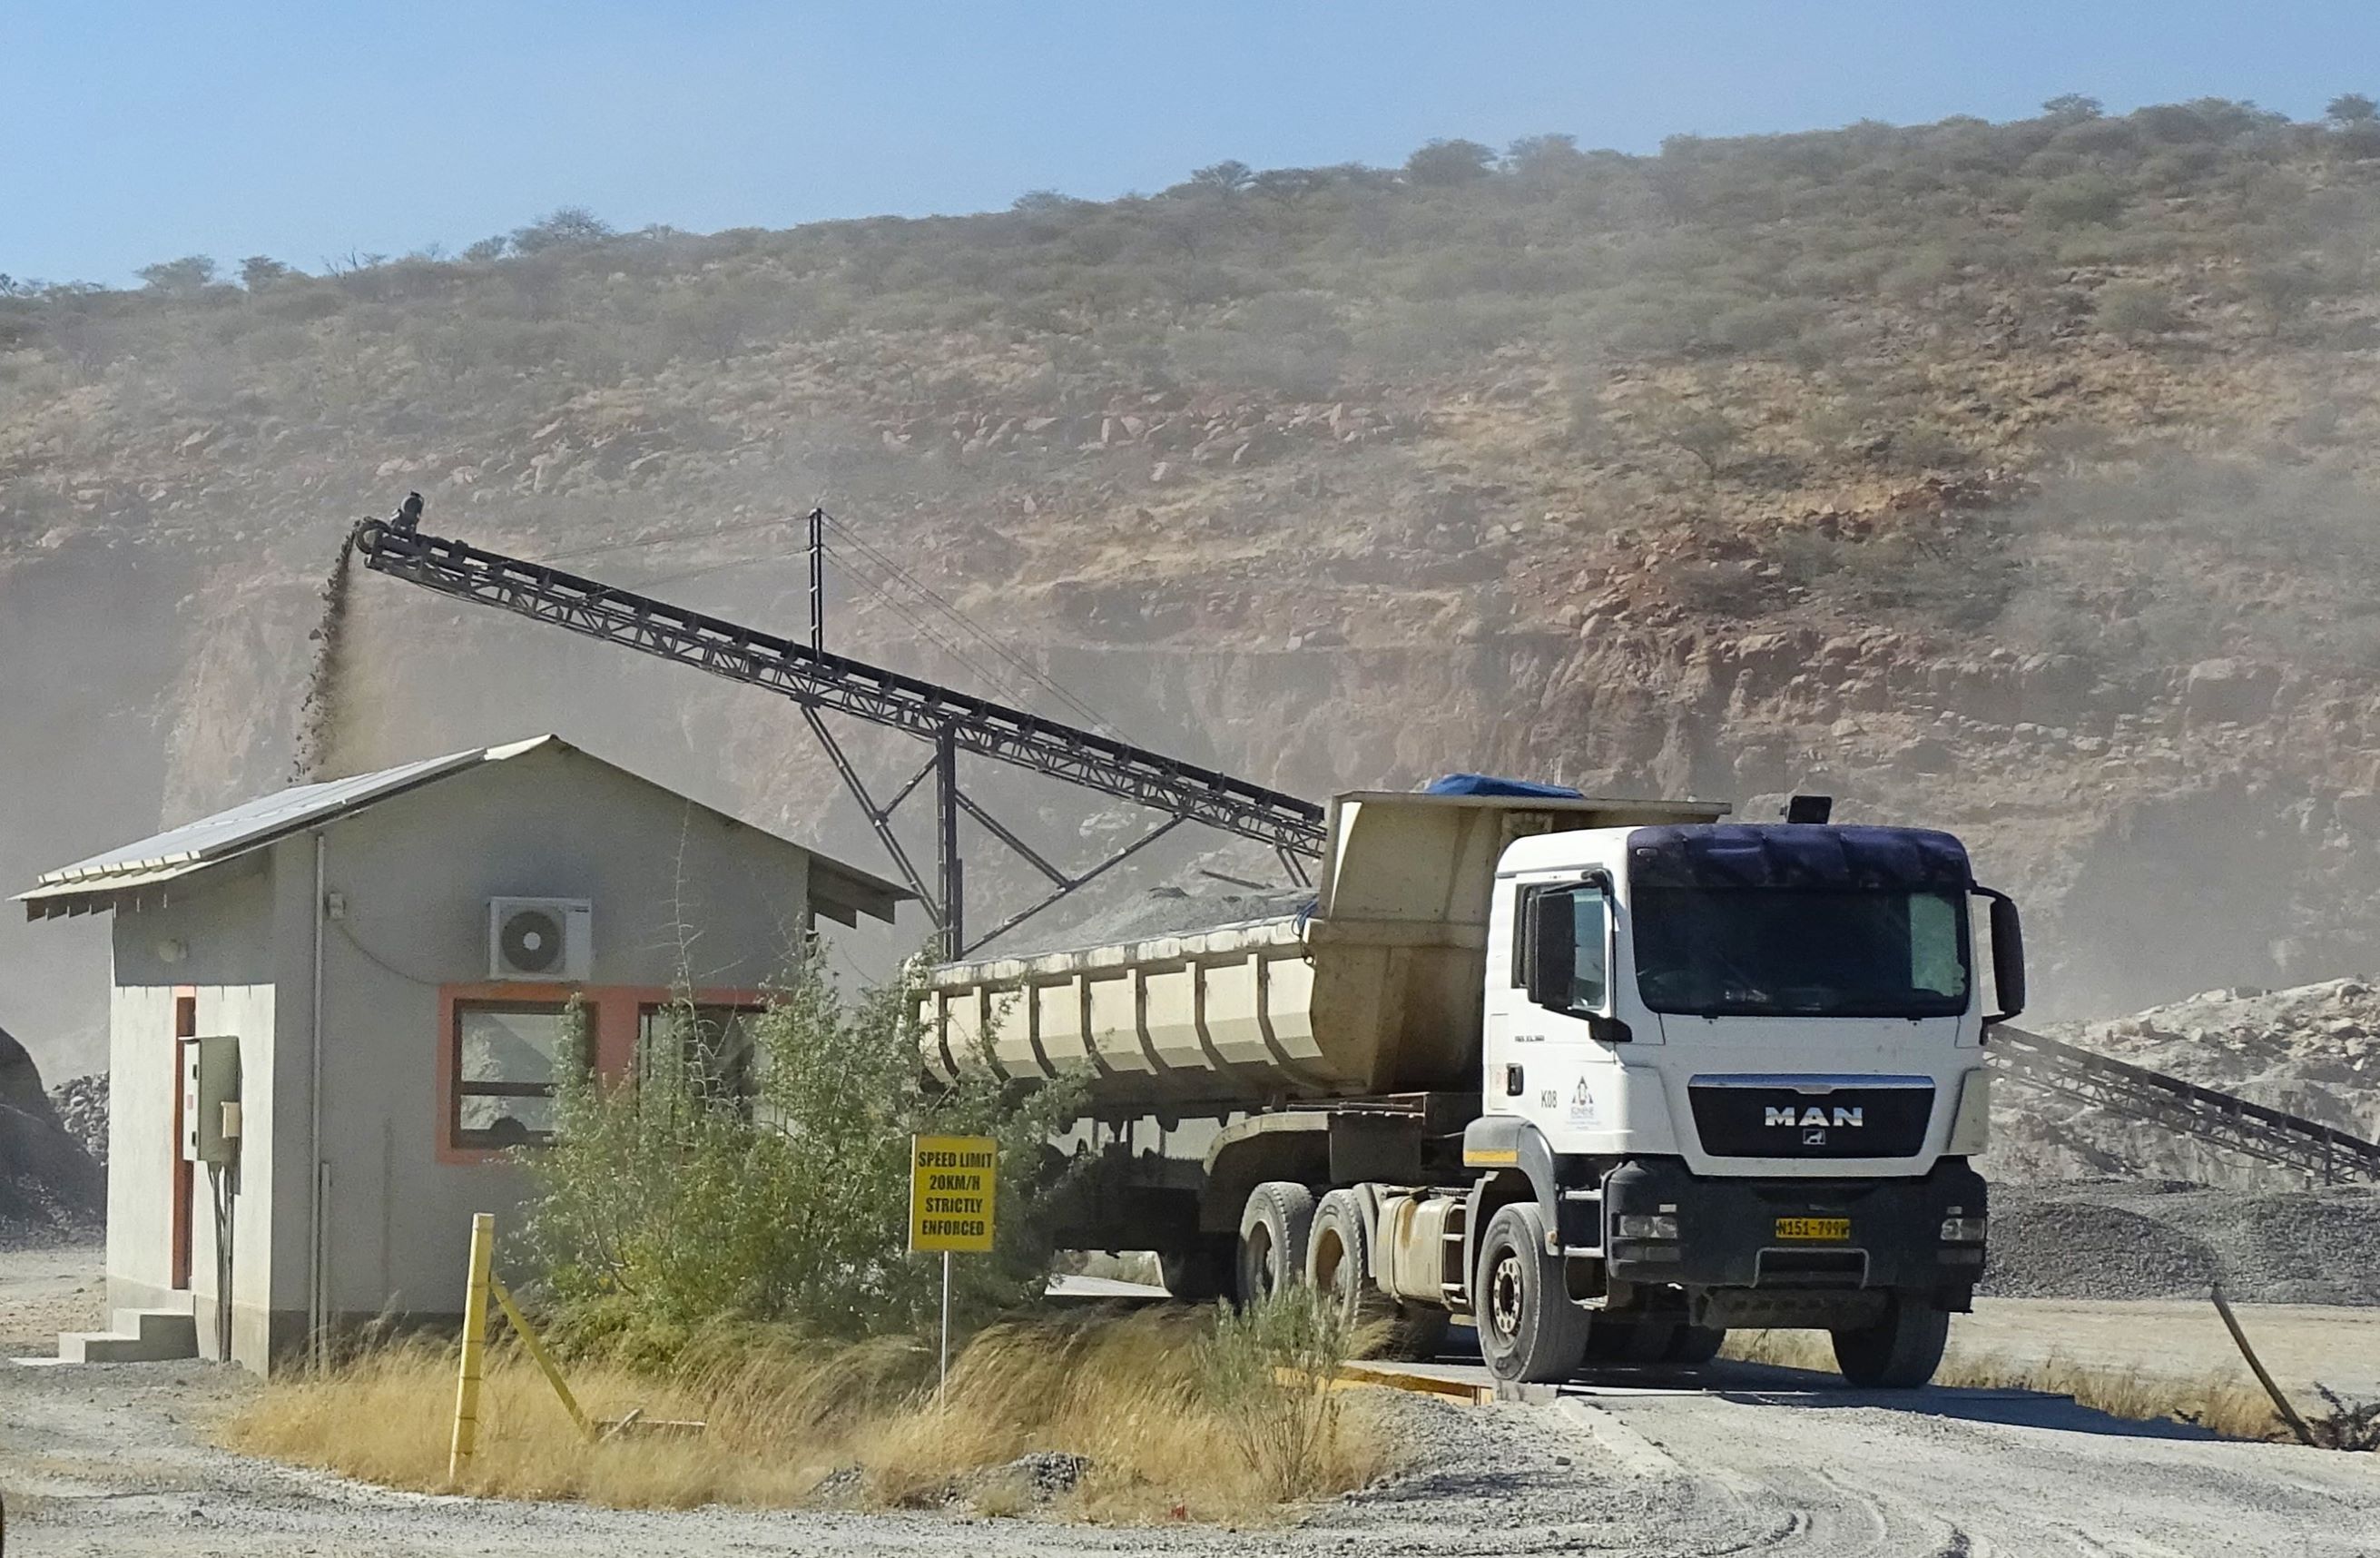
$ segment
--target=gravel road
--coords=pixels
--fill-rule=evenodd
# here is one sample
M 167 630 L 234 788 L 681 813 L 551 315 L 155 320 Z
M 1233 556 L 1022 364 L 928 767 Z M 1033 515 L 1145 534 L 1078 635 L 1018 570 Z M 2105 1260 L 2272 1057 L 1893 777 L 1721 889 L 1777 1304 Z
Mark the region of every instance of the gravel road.
M 1048 1558 L 1121 1552 L 1313 1558 L 1358 1551 L 1445 1557 L 1588 1551 L 1615 1556 L 1773 1552 L 1973 1558 L 1973 1554 L 2380 1558 L 2380 1459 L 2216 1441 L 2186 1429 L 2124 1424 L 2053 1399 L 1935 1390 L 1877 1399 L 1839 1391 L 1828 1378 L 1738 1367 L 1716 1375 L 1717 1394 L 1609 1389 L 1548 1405 L 1466 1407 L 1419 1396 L 1383 1394 L 1379 1405 L 1417 1448 L 1409 1469 L 1383 1485 L 1310 1511 L 1288 1529 L 1245 1532 L 1183 1527 L 1120 1530 L 941 1515 L 709 1510 L 651 1514 L 393 1493 L 213 1449 L 208 1427 L 257 1386 L 244 1374 L 196 1364 L 27 1368 L 0 1363 L 0 1490 L 8 1503 L 7 1555 L 150 1558 L 580 1558 L 592 1552 L 717 1558 L 749 1552 Z M 1962 1325 L 1961 1341 L 2015 1353 L 2030 1349 L 2131 1362 L 2139 1352 L 2218 1356 L 2195 1306 L 2000 1301 Z M 0 1256 L 0 1338 L 46 1354 L 59 1324 L 84 1323 L 95 1299 L 95 1251 L 65 1248 Z M 2298 1366 L 2380 1371 L 2380 1319 L 2370 1311 L 2273 1309 L 2250 1321 Z
M 1948 1391 L 1861 1399 L 1781 1371 L 1739 1371 L 1723 1394 L 1614 1394 L 1543 1405 L 1471 1408 L 1409 1395 L 1384 1403 L 1424 1452 L 1406 1474 L 1278 1530 L 1115 1529 L 921 1515 L 780 1514 L 718 1509 L 650 1514 L 392 1493 L 227 1454 L 206 1444 L 206 1425 L 253 1386 L 242 1377 L 192 1363 L 82 1369 L 0 1367 L 0 1486 L 8 1497 L 10 1557 L 232 1558 L 582 1558 L 591 1551 L 713 1558 L 754 1552 L 1058 1558 L 1117 1552 L 1313 1558 L 1355 1551 L 1466 1556 L 1581 1551 L 1647 1556 L 1763 1551 L 1837 1555 L 2221 1554 L 2223 1558 L 2370 1558 L 2380 1553 L 2380 1459 L 2214 1441 L 2181 1429 L 2143 1430 L 2052 1400 Z
M 0 1359 L 22 1356 L 55 1356 L 59 1332 L 100 1327 L 103 1304 L 103 1248 L 96 1243 L 80 1243 L 0 1250 Z

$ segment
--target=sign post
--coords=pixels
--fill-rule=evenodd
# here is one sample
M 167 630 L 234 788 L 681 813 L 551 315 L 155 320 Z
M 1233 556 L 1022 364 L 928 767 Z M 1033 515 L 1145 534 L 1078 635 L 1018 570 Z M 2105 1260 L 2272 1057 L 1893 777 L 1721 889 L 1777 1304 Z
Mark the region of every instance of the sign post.
M 998 1149 L 993 1138 L 917 1135 L 912 1137 L 909 1245 L 913 1252 L 940 1252 L 941 1257 L 941 1351 L 938 1400 L 946 1394 L 949 1360 L 953 1252 L 988 1253 L 993 1248 Z

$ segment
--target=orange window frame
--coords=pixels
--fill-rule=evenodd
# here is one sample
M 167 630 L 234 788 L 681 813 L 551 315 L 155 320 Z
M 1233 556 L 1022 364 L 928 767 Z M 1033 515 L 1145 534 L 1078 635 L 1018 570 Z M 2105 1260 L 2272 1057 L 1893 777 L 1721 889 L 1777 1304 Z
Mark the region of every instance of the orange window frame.
M 462 1144 L 458 1139 L 461 1097 L 459 1024 L 462 1010 L 474 1006 L 514 1004 L 548 1006 L 578 998 L 587 1012 L 588 1057 L 598 1076 L 613 1080 L 632 1077 L 643 1009 L 684 996 L 667 986 L 593 985 L 577 986 L 521 981 L 480 981 L 439 987 L 437 1030 L 435 1157 L 443 1164 L 468 1166 L 503 1162 L 509 1148 Z M 699 989 L 691 993 L 696 1005 L 763 1009 L 766 993 L 754 988 Z

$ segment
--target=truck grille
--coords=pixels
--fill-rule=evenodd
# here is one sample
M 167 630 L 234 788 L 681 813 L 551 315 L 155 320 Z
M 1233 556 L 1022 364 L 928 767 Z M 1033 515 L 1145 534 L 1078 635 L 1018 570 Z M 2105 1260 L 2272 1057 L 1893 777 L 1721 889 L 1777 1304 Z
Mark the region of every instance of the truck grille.
M 1695 1077 L 1688 1083 L 1690 1107 L 1704 1150 L 1715 1156 L 1827 1159 L 1910 1157 L 1921 1151 L 1932 1111 L 1936 1088 L 1925 1077 Z

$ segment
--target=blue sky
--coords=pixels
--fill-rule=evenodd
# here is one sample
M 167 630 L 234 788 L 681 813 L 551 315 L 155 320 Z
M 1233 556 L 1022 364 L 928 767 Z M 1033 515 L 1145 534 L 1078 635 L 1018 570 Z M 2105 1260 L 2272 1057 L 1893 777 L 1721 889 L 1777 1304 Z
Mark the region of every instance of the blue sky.
M 1588 145 L 1649 151 L 1670 133 L 1737 134 L 1963 114 L 2011 118 L 2059 91 L 2084 91 L 2118 109 L 2202 95 L 2242 97 L 2306 118 L 2344 90 L 2380 91 L 2380 7 L 2368 3 L 2092 4 L 2087 0 L 1573 4 L 1283 1 L 801 4 L 319 0 L 0 0 L 0 273 L 123 284 L 140 264 L 182 254 L 272 255 L 311 271 L 334 255 L 462 246 L 561 204 L 585 204 L 620 226 L 778 227 L 823 217 L 987 210 L 1038 187 L 1092 199 L 1165 187 L 1196 165 L 1233 156 L 1258 167 L 1360 161 L 1391 164 L 1431 136 L 1465 136 L 1499 146 L 1522 134 L 1565 129 Z

